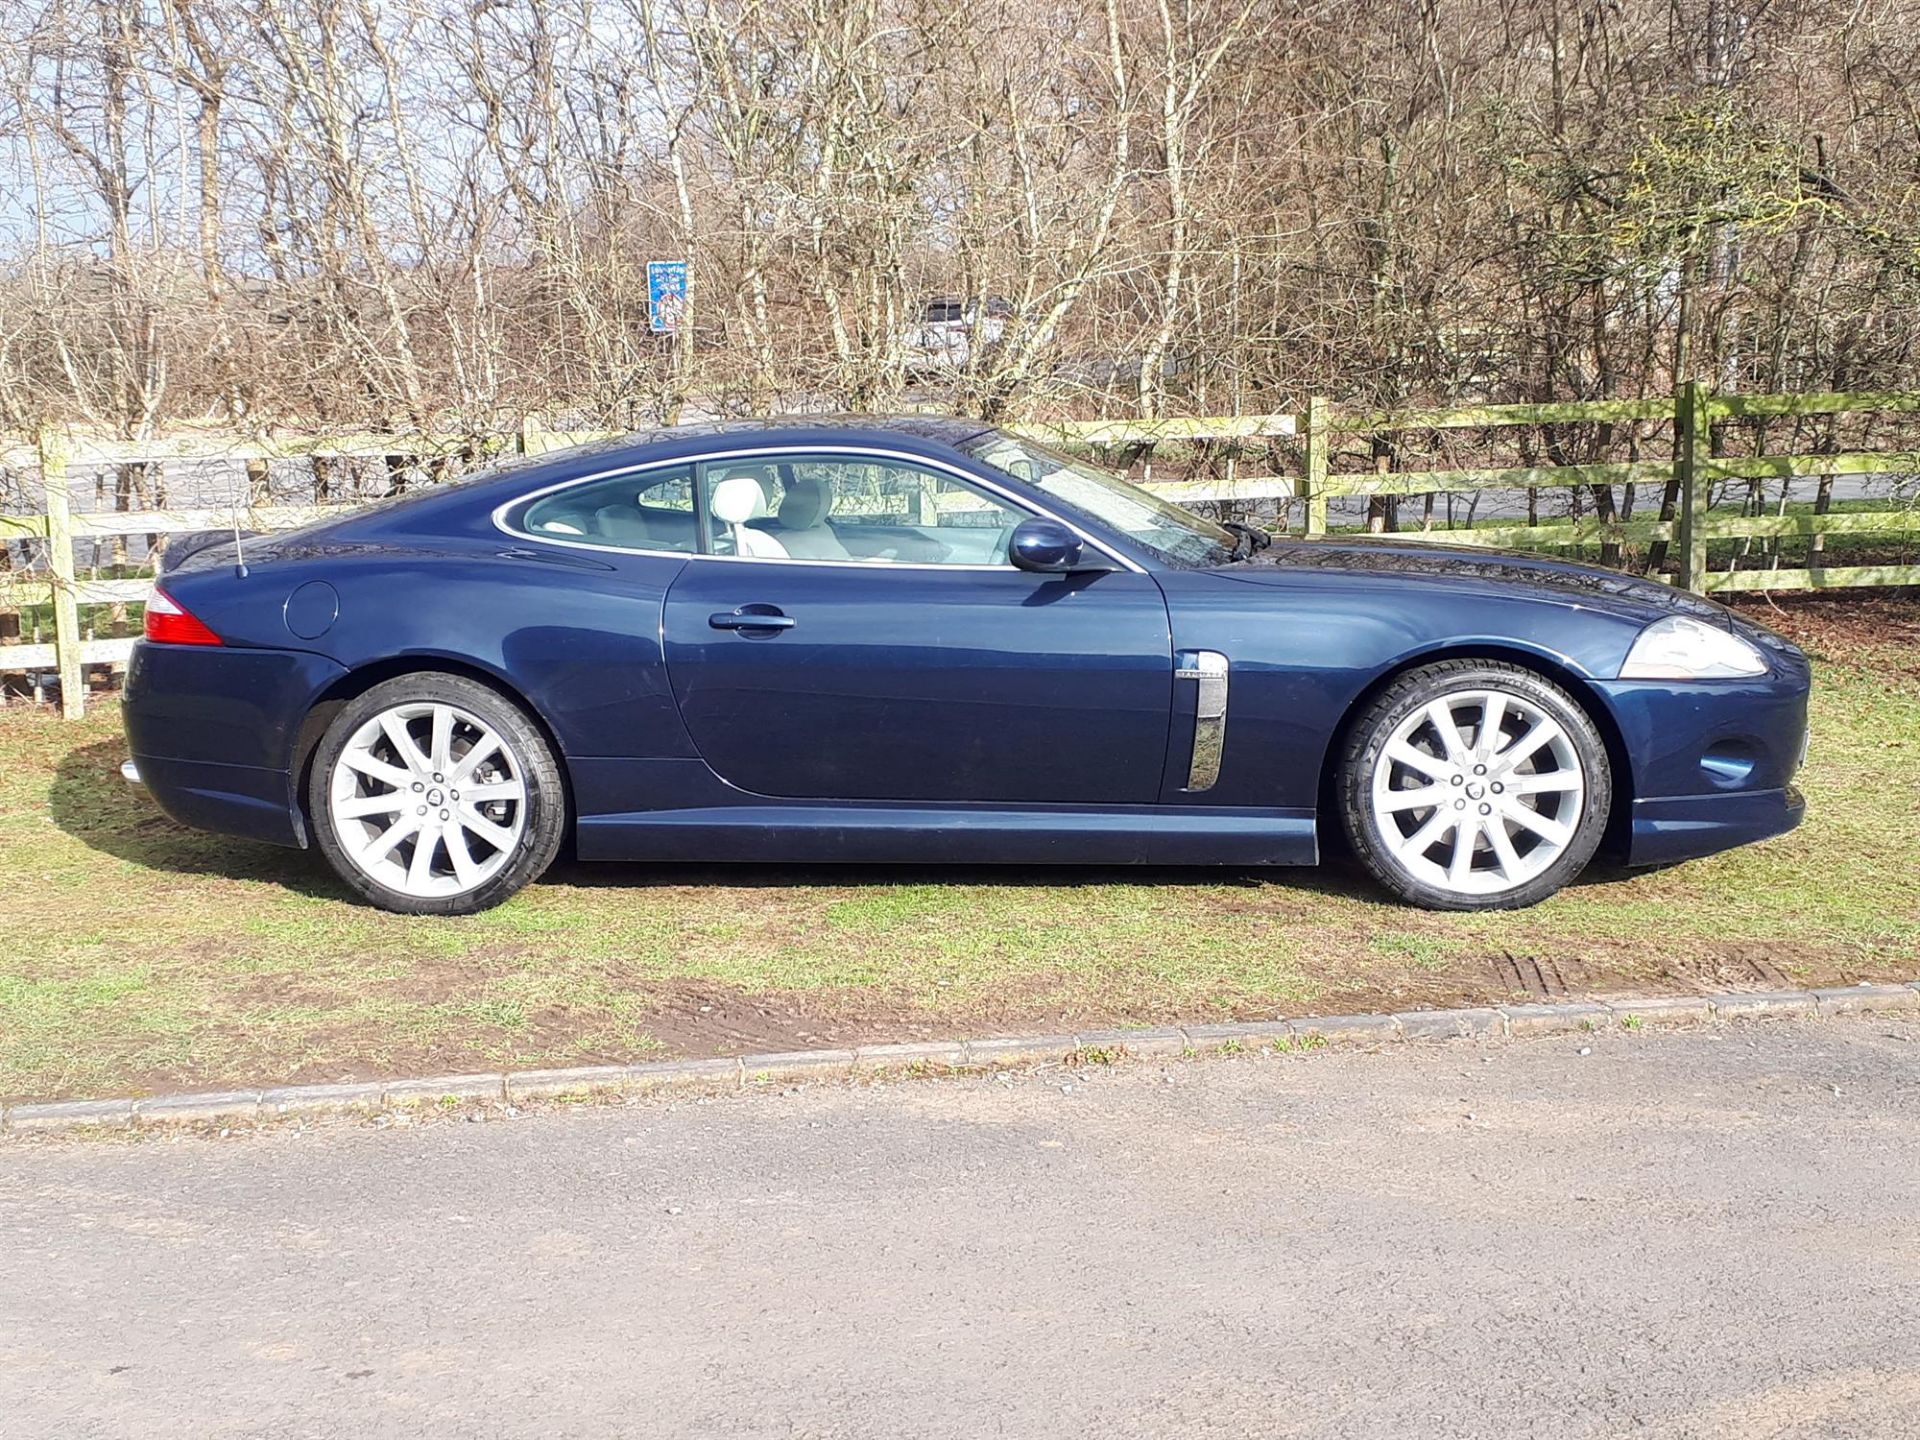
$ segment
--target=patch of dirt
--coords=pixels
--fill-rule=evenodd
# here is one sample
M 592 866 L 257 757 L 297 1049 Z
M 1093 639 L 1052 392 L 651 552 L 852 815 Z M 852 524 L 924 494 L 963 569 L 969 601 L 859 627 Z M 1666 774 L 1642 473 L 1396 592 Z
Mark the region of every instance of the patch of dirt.
M 819 1048 L 843 1048 L 876 1042 L 880 1035 L 903 1041 L 945 1038 L 955 1033 L 952 1014 L 933 1016 L 909 1000 L 867 987 L 842 987 L 818 990 L 751 993 L 711 982 L 669 981 L 650 986 L 651 1011 L 638 1023 L 664 1047 L 663 1055 L 733 1055 Z
M 1761 624 L 1771 627 L 1819 658 L 1857 664 L 1868 663 L 1903 674 L 1920 676 L 1920 588 L 1732 597 L 1733 607 Z
M 1795 988 L 1793 980 L 1779 962 L 1797 966 L 1800 958 L 1795 948 L 1784 944 L 1750 944 L 1732 948 L 1721 954 L 1679 957 L 1660 965 L 1660 978 L 1682 985 L 1691 984 L 1702 990 L 1757 991 Z
M 1589 988 L 1588 968 L 1583 960 L 1503 951 L 1492 958 L 1494 985 L 1505 987 L 1507 994 L 1525 996 L 1535 1001 L 1564 998 Z

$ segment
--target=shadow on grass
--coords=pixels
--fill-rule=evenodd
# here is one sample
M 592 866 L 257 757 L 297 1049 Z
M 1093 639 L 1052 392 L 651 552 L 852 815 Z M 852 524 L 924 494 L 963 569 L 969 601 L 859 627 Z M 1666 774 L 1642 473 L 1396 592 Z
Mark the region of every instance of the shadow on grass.
M 557 861 L 541 883 L 586 889 L 708 886 L 731 888 L 891 887 L 909 885 L 1057 888 L 1108 886 L 1157 887 L 1171 886 L 1252 887 L 1278 882 L 1330 898 L 1386 904 L 1390 899 L 1336 839 L 1323 842 L 1327 857 L 1319 867 L 1097 866 L 1093 865 L 644 863 Z M 173 822 L 142 792 L 126 785 L 118 771 L 126 753 L 120 741 L 104 741 L 70 751 L 60 759 L 48 798 L 55 825 L 93 850 L 148 870 L 273 881 L 308 897 L 363 903 L 328 870 L 318 854 L 196 831 Z M 1575 885 L 1615 882 L 1635 873 L 1598 857 Z
M 1324 894 L 1379 901 L 1384 895 L 1357 866 L 1342 862 L 1316 868 L 1294 867 L 1256 868 L 1134 865 L 1014 864 L 839 863 L 583 862 L 563 859 L 548 872 L 545 881 L 587 889 L 713 885 L 737 888 L 882 887 L 930 885 L 1041 888 L 1134 886 L 1143 887 L 1193 886 L 1250 888 L 1281 881 Z
M 187 875 L 207 875 L 272 881 L 309 897 L 346 900 L 352 897 L 313 853 L 192 830 L 169 819 L 143 791 L 127 785 L 118 771 L 126 756 L 124 743 L 112 739 L 77 748 L 60 757 L 48 794 L 49 811 L 56 827 L 91 849 L 144 869 Z

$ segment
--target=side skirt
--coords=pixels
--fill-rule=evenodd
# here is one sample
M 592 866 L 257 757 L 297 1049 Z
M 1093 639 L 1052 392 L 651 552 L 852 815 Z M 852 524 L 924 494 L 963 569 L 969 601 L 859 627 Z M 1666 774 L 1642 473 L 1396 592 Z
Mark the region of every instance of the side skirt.
M 1311 865 L 1319 858 L 1312 810 L 1150 806 L 1108 808 L 969 806 L 919 807 L 878 804 L 807 805 L 798 803 L 729 805 L 583 816 L 578 823 L 578 854 L 582 860 L 1030 864 Z

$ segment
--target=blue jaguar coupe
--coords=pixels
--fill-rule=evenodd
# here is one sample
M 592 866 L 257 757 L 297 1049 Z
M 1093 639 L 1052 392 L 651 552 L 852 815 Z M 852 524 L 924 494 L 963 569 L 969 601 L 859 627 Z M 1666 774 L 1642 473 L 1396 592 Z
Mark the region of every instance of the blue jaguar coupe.
M 1803 813 L 1792 779 L 1804 748 L 1810 667 L 1793 645 L 1721 607 L 1650 582 L 1572 563 L 1385 539 L 1296 542 L 1201 518 L 1088 465 L 979 422 L 918 418 L 765 420 L 667 431 L 523 461 L 280 536 L 179 546 L 152 599 L 126 682 L 127 772 L 181 823 L 321 852 L 355 892 L 392 911 L 456 915 L 495 905 L 541 875 L 568 840 L 583 860 L 1309 865 L 1340 835 L 1384 887 L 1411 903 L 1445 910 L 1527 906 L 1575 878 L 1603 843 L 1629 865 L 1665 864 L 1781 833 Z

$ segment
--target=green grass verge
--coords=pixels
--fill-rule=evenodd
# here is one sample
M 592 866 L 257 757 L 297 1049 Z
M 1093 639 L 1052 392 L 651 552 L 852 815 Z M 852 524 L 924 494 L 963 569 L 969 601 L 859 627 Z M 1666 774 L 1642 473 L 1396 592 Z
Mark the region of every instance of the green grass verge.
M 1920 893 L 1913 856 L 1920 829 L 1920 667 L 1910 635 L 1821 643 L 1807 822 L 1799 832 L 1767 844 L 1656 873 L 1600 873 L 1529 912 L 1431 916 L 1390 905 L 1342 866 L 1316 872 L 934 871 L 569 866 L 496 911 L 459 920 L 396 918 L 349 902 L 315 857 L 179 830 L 119 782 L 118 708 L 109 700 L 78 725 L 23 706 L 0 714 L 0 1096 L 20 1098 L 734 1051 L 1047 1024 L 1204 1019 L 1507 998 L 1516 963 L 1576 990 L 1705 988 L 1777 977 L 1804 984 L 1920 972 Z

